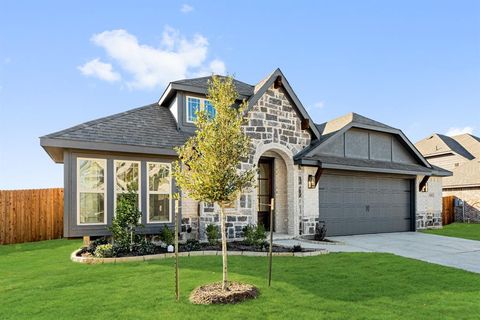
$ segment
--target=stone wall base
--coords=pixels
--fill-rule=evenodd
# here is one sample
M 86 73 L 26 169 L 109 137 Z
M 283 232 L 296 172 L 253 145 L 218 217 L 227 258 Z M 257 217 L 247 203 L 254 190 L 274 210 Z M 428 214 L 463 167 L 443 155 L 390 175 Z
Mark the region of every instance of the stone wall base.
M 416 229 L 418 230 L 434 228 L 441 228 L 442 226 L 442 213 L 443 212 L 440 211 L 436 212 L 431 212 L 417 213 L 416 220 Z
M 208 225 L 213 224 L 220 228 L 220 221 L 219 214 L 210 214 L 197 217 L 192 217 L 182 218 L 181 240 L 186 240 L 190 239 L 205 240 L 207 239 L 206 229 Z M 252 223 L 252 219 L 251 215 L 227 215 L 226 227 L 227 229 L 227 239 L 238 239 L 243 238 L 243 228 L 247 225 Z
M 299 234 L 302 235 L 311 235 L 315 234 L 315 227 L 319 220 L 319 216 L 311 216 L 309 217 L 304 217 L 300 219 L 299 226 Z

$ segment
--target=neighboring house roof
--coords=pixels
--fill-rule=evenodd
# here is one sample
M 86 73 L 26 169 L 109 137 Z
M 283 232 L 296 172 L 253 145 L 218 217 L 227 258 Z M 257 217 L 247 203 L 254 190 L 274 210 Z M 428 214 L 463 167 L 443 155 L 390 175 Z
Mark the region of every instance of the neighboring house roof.
M 173 147 L 184 144 L 189 135 L 185 132 L 177 130 L 176 122 L 169 109 L 154 103 L 149 105 L 91 121 L 57 132 L 41 137 L 39 142 L 56 162 L 63 162 L 63 154 L 59 148 L 71 148 L 112 151 L 175 155 Z
M 443 187 L 447 188 L 475 187 L 480 186 L 480 159 L 475 159 L 460 165 L 452 170 L 454 176 L 443 178 Z
M 321 163 L 325 163 L 326 160 L 331 160 L 331 157 L 327 157 L 316 155 L 313 153 L 319 146 L 332 140 L 334 137 L 342 134 L 353 127 L 389 133 L 397 135 L 409 149 L 414 156 L 422 163 L 424 168 L 428 168 L 427 172 L 432 172 L 432 166 L 420 153 L 404 134 L 401 130 L 395 128 L 353 112 L 316 126 L 321 133 L 321 136 L 319 140 L 313 143 L 297 154 L 293 159 L 298 163 L 309 163 L 314 164 L 314 158 Z M 357 166 L 359 159 L 345 158 L 341 161 L 351 162 L 351 166 Z M 371 165 L 376 165 L 380 161 L 362 160 L 360 161 L 368 161 L 364 164 Z M 347 163 L 342 164 L 347 165 Z M 424 171 L 419 171 L 420 173 Z
M 464 146 L 452 137 L 436 133 L 416 143 L 415 145 L 418 149 L 425 157 L 439 156 L 453 153 L 459 155 L 469 160 L 473 159 L 474 157 Z
M 473 135 L 466 133 L 468 134 L 463 134 L 450 137 L 453 139 L 457 142 L 466 150 L 472 155 L 476 158 L 480 158 L 480 138 Z

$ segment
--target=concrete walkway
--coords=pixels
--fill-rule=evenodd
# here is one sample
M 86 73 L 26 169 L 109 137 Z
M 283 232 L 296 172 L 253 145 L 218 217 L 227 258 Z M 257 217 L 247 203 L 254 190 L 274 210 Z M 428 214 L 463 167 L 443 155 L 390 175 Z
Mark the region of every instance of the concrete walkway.
M 291 240 L 274 240 L 276 244 L 287 246 L 292 246 L 298 244 L 305 248 L 324 248 L 331 252 L 384 252 L 437 264 L 461 269 L 477 273 L 480 273 L 480 241 L 469 240 L 458 238 L 441 236 L 416 232 L 403 232 L 399 233 L 391 233 L 360 235 L 329 237 L 328 239 L 338 242 L 335 244 L 320 244 L 297 239 Z

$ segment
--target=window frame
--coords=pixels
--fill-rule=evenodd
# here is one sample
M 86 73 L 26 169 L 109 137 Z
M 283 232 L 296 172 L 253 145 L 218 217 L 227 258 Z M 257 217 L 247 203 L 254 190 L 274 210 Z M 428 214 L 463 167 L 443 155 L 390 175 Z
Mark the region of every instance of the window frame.
M 117 162 L 126 162 L 137 163 L 138 165 L 138 188 L 137 192 L 138 198 L 138 209 L 141 213 L 141 207 L 142 199 L 141 194 L 142 196 L 141 187 L 142 178 L 141 171 L 141 161 L 135 160 L 117 159 L 113 159 L 113 176 L 114 174 L 113 183 L 113 217 L 117 216 L 116 215 L 117 201 L 117 195 L 120 194 L 124 194 L 128 192 L 124 191 L 126 192 L 118 192 L 117 189 Z M 140 216 L 140 223 L 142 218 Z
M 190 96 L 186 96 L 186 122 L 189 123 L 195 123 L 197 115 L 193 115 L 190 114 L 189 99 L 197 99 L 199 102 L 199 111 L 201 110 L 203 105 L 202 100 L 202 98 Z M 190 120 L 190 117 L 192 116 L 192 118 L 195 117 L 195 120 Z
M 172 222 L 173 196 L 172 197 L 173 192 L 172 173 L 172 165 L 170 162 L 152 161 L 146 161 L 146 181 L 147 179 L 146 186 L 146 224 L 163 224 Z M 153 164 L 167 165 L 169 170 L 169 174 L 168 178 L 169 182 L 169 193 L 161 193 L 157 191 L 150 191 L 150 178 L 149 173 L 150 169 L 148 165 Z M 163 195 L 167 194 L 169 197 L 169 220 L 155 221 L 150 221 L 150 194 L 159 195 Z
M 190 113 L 189 103 L 189 99 L 195 99 L 199 100 L 199 111 L 202 110 L 206 110 L 206 106 L 205 101 L 208 101 L 212 106 L 214 110 L 214 118 L 216 115 L 216 109 L 213 105 L 209 99 L 202 97 L 197 97 L 189 95 L 185 96 L 186 116 L 186 122 L 190 124 L 194 124 L 196 120 L 190 120 L 190 116 L 192 116 Z
M 84 226 L 107 225 L 107 217 L 108 211 L 107 200 L 108 180 L 107 159 L 101 158 L 97 158 L 77 157 L 76 172 L 76 206 L 77 214 L 76 212 L 77 220 L 77 226 Z M 104 211 L 103 222 L 87 223 L 81 223 L 80 218 L 80 193 L 96 193 L 100 194 L 103 193 L 94 190 L 82 191 L 80 189 L 80 161 L 97 161 L 102 162 L 104 166 L 103 168 L 104 172 L 103 176 L 104 182 L 104 188 L 103 192 L 104 198 L 103 203 L 104 201 Z
M 209 99 L 203 99 L 203 107 L 204 109 L 207 113 L 211 120 L 212 119 L 216 117 L 216 109 L 213 104 Z M 208 109 L 208 107 L 211 107 L 213 110 L 213 117 L 210 113 Z M 207 107 L 207 101 L 209 105 Z

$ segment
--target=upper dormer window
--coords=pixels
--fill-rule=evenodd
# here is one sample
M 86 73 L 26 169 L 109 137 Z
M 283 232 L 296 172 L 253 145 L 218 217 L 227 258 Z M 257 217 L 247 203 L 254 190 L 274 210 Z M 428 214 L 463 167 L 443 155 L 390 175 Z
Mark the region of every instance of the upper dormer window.
M 197 119 L 197 112 L 201 110 L 202 109 L 204 109 L 211 118 L 215 117 L 216 113 L 216 111 L 213 105 L 208 99 L 195 97 L 191 97 L 187 96 L 186 103 L 187 101 L 187 108 L 186 119 L 188 123 L 192 123 L 196 121 Z

